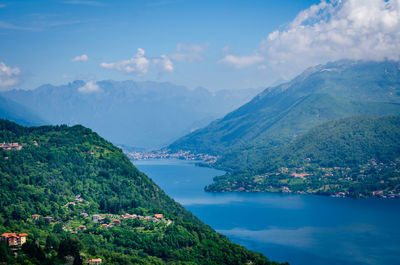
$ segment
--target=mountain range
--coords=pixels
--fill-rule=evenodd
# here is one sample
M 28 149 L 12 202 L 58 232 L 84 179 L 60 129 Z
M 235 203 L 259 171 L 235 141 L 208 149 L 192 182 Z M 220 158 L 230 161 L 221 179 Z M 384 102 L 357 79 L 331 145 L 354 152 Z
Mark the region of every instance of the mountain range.
M 166 148 L 171 151 L 187 150 L 197 153 L 206 153 L 220 157 L 212 166 L 227 171 L 226 175 L 215 178 L 217 182 L 207 187 L 207 191 L 273 191 L 288 192 L 281 187 L 290 186 L 289 191 L 327 193 L 344 192 L 344 185 L 347 196 L 372 196 L 375 189 L 390 194 L 396 191 L 398 181 L 395 176 L 394 184 L 371 173 L 366 175 L 369 180 L 361 178 L 359 173 L 371 158 L 376 163 L 383 163 L 387 174 L 395 173 L 397 169 L 398 152 L 390 146 L 398 145 L 396 139 L 398 130 L 389 131 L 397 127 L 375 118 L 387 115 L 400 115 L 400 63 L 393 61 L 385 61 L 379 62 L 343 60 L 310 68 L 289 82 L 266 89 L 241 107 L 201 129 L 195 131 L 179 139 Z M 349 181 L 341 186 L 335 181 L 329 183 L 336 188 L 321 190 L 319 184 L 326 183 L 320 178 L 307 178 L 314 183 L 310 186 L 305 185 L 306 180 L 293 177 L 302 174 L 317 176 L 332 174 L 319 169 L 332 167 L 351 168 L 351 172 L 335 172 L 341 175 L 358 181 Z M 313 168 L 306 172 L 302 163 L 295 165 L 293 161 L 303 161 L 307 158 L 312 160 Z M 385 125 L 386 130 L 375 136 L 368 124 L 378 124 L 374 128 Z M 259 179 L 253 178 L 268 175 L 268 181 L 264 181 L 262 185 L 254 185 Z M 355 138 L 346 136 L 355 134 L 353 127 L 365 130 Z M 355 119 L 339 124 L 333 122 L 346 117 Z M 358 183 L 364 184 L 363 188 L 347 192 L 350 185 L 354 190 Z M 383 150 L 391 160 L 382 160 L 382 154 L 375 153 Z M 278 167 L 289 168 L 287 172 L 280 172 Z M 362 115 L 371 115 L 370 119 L 365 122 Z M 312 136 L 328 136 L 323 141 Z M 298 187 L 294 189 L 289 180 L 294 181 Z M 343 134 L 337 137 L 330 131 Z M 315 127 L 327 122 L 327 126 Z M 272 178 L 267 174 L 277 174 Z M 386 184 L 378 185 L 379 180 Z M 342 136 L 346 141 L 339 141 Z M 308 138 L 307 145 L 303 140 Z M 390 121 L 399 121 L 395 118 Z
M 119 82 L 115 81 L 85 82 L 77 80 L 66 85 L 57 86 L 45 85 L 33 90 L 15 90 L 2 92 L 0 96 L 17 104 L 40 118 L 30 118 L 29 114 L 25 118 L 40 124 L 66 124 L 70 125 L 81 124 L 97 131 L 102 136 L 116 144 L 140 148 L 158 148 L 189 132 L 206 125 L 216 118 L 220 117 L 251 99 L 260 90 L 254 89 L 247 89 L 230 91 L 222 90 L 213 93 L 204 88 L 189 89 L 183 86 L 179 86 L 168 83 L 123 81 Z M 87 89 L 89 83 L 92 89 Z M 10 118 L 10 116 L 1 116 L 5 118 Z M 11 120 L 18 121 L 12 117 Z
M 291 81 L 278 86 L 266 89 L 250 101 L 234 111 L 202 128 L 182 137 L 167 147 L 171 150 L 188 150 L 216 155 L 225 155 L 233 151 L 263 148 L 267 149 L 289 143 L 315 126 L 327 121 L 357 115 L 384 115 L 400 113 L 400 67 L 398 62 L 390 61 L 376 62 L 354 61 L 345 60 L 312 67 Z

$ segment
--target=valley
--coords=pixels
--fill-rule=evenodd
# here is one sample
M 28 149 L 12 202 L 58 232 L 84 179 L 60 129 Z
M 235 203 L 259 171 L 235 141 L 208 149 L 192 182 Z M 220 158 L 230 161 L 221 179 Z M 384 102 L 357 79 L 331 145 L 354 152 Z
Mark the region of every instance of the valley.
M 183 0 L 109 1 L 104 0 L 14 1 L 0 0 L 0 265 L 309 265 L 400 265 L 400 0 L 187 1 Z

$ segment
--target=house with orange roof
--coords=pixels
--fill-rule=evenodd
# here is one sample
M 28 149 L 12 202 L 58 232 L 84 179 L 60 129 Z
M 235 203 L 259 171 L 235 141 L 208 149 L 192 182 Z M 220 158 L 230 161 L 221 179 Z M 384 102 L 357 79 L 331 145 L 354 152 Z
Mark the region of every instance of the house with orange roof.
M 96 258 L 98 259 L 92 259 L 88 261 L 88 264 L 91 265 L 98 265 L 102 264 L 102 259 L 100 258 Z
M 40 215 L 36 214 L 35 214 L 31 216 L 32 220 L 34 220 L 34 221 L 39 219 Z

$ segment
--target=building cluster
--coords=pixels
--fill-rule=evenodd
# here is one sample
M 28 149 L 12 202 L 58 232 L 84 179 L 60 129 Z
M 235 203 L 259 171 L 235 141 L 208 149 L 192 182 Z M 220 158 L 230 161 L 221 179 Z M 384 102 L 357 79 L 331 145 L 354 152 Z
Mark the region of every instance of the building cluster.
M 18 151 L 22 149 L 23 147 L 27 145 L 27 143 L 21 143 L 21 144 L 17 142 L 10 143 L 2 142 L 4 143 L 0 143 L 0 149 L 8 151 Z M 38 145 L 37 141 L 33 141 L 33 145 L 38 146 Z
M 50 216 L 46 216 L 41 218 L 44 218 L 42 219 L 49 222 L 52 222 L 57 221 L 52 217 Z M 31 216 L 31 220 L 34 221 L 40 220 L 41 216 L 37 214 L 35 214 Z
M 165 220 L 163 214 L 154 214 L 154 216 L 144 216 L 126 213 L 126 214 L 121 216 L 121 218 L 125 220 L 128 219 L 137 219 L 145 221 L 163 222 L 167 222 L 166 218 Z
M 104 217 L 98 214 L 92 215 L 92 222 L 97 223 L 101 223 L 101 226 L 106 228 L 121 224 L 121 220 L 136 219 L 143 221 L 147 221 L 160 222 L 166 223 L 168 225 L 172 223 L 172 221 L 170 220 L 166 220 L 163 215 L 164 214 L 154 214 L 154 216 L 144 216 L 133 214 L 126 213 L 126 214 L 120 216 L 120 219 L 115 219 L 110 222 L 111 223 L 106 223 L 106 217 Z M 112 214 L 108 216 L 112 217 Z
M 12 143 L 8 143 L 2 142 L 4 143 L 0 143 L 0 147 L 1 149 L 9 151 L 9 150 L 14 151 L 16 151 L 21 150 L 24 145 L 27 145 L 24 143 L 20 144 L 16 142 Z
M 26 241 L 28 234 L 24 233 L 3 233 L 1 236 L 1 241 L 5 243 L 7 246 L 14 247 L 22 246 Z

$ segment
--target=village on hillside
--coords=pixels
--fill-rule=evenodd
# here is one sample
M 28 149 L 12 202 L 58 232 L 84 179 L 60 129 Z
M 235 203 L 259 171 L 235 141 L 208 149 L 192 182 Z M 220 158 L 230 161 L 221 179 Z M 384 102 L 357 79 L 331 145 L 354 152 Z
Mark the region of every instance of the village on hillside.
M 4 143 L 0 143 L 0 149 L 7 151 L 18 151 L 22 149 L 23 147 L 27 145 L 27 143 L 22 143 L 14 142 L 10 143 L 2 142 Z M 38 145 L 37 141 L 33 141 L 33 145 L 35 146 L 39 146 Z
M 126 213 L 121 215 L 107 213 L 89 214 L 84 211 L 79 211 L 78 209 L 89 206 L 89 202 L 86 202 L 80 195 L 76 195 L 73 201 L 68 202 L 63 207 L 71 214 L 64 220 L 52 218 L 52 216 L 42 216 L 38 214 L 33 214 L 27 221 L 38 226 L 45 224 L 55 227 L 56 224 L 61 227 L 63 231 L 71 234 L 71 236 L 81 233 L 95 233 L 121 226 L 127 228 L 134 233 L 153 233 L 151 232 L 161 233 L 174 222 L 168 219 L 161 213 L 157 213 L 150 215 L 142 216 L 144 215 Z M 18 255 L 22 245 L 26 243 L 29 235 L 25 233 L 8 232 L 1 235 L 1 241 L 5 243 L 15 255 Z M 103 263 L 102 259 L 98 257 L 90 259 L 87 259 L 85 264 L 94 265 L 99 265 Z M 75 212 L 78 211 L 78 216 L 74 216 L 73 212 Z M 66 257 L 66 261 L 73 257 Z M 72 211 L 73 207 L 76 210 Z

